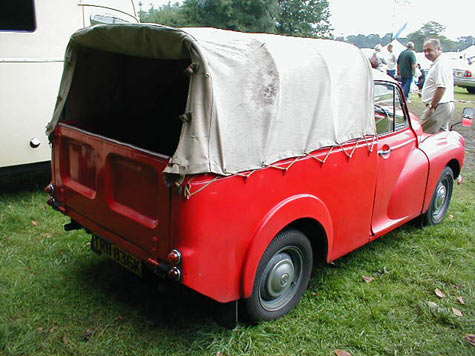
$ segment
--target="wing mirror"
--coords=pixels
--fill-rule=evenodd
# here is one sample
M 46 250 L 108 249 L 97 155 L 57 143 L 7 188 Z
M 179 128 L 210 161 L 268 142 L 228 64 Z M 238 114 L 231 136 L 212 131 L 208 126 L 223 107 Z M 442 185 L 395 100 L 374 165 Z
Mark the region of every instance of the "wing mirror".
M 468 107 L 467 107 L 463 109 L 462 120 L 452 125 L 451 124 L 451 129 L 455 126 L 461 123 L 463 127 L 472 127 L 474 114 L 474 108 Z

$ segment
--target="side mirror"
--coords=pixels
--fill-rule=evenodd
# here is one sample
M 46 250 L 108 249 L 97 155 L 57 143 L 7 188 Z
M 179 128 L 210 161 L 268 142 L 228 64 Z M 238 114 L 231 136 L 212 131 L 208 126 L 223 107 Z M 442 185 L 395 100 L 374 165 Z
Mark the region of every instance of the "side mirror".
M 472 125 L 473 118 L 474 114 L 474 109 L 472 108 L 467 108 L 464 108 L 462 116 L 462 125 L 465 127 L 471 127 Z
M 469 107 L 465 107 L 467 108 L 464 108 L 461 121 L 457 122 L 450 126 L 450 129 L 459 124 L 462 123 L 462 126 L 467 127 L 472 127 L 472 123 L 474 115 L 474 108 Z

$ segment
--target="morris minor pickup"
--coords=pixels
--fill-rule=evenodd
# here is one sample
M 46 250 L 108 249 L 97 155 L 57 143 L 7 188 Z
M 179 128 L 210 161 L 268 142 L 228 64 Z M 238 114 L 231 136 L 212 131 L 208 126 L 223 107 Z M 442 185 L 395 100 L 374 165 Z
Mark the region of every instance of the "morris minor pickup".
M 251 321 L 278 319 L 294 308 L 307 287 L 315 259 L 330 262 L 366 244 L 405 223 L 420 216 L 428 225 L 441 223 L 447 212 L 455 180 L 460 174 L 464 160 L 464 138 L 454 130 L 425 135 L 418 118 L 410 114 L 398 83 L 372 68 L 364 54 L 355 46 L 337 41 L 258 34 L 250 34 L 206 28 L 178 29 L 148 24 L 129 25 L 99 25 L 77 31 L 70 39 L 55 113 L 46 130 L 52 145 L 52 182 L 47 188 L 50 205 L 72 219 L 65 230 L 82 228 L 92 235 L 92 250 L 109 257 L 140 276 L 146 269 L 194 290 L 226 307 L 226 325 L 235 326 L 239 314 Z

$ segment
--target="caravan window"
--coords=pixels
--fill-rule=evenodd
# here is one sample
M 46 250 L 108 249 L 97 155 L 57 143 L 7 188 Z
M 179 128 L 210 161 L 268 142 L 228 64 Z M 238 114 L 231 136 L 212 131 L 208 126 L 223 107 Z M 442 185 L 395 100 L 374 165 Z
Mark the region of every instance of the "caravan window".
M 33 32 L 36 28 L 36 24 L 34 6 L 34 0 L 16 0 L 12 1 L 0 1 L 0 31 L 24 31 Z

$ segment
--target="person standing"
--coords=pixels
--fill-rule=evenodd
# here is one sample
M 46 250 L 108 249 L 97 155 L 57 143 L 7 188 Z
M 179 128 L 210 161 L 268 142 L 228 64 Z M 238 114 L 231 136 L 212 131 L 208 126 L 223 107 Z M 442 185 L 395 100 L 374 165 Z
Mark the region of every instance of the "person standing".
M 387 55 L 387 67 L 386 71 L 388 75 L 394 78 L 396 73 L 396 64 L 397 60 L 395 55 L 393 52 L 393 45 L 391 44 L 390 43 L 387 47 L 388 54 Z
M 416 64 L 416 57 L 414 51 L 414 42 L 407 42 L 407 49 L 400 53 L 397 60 L 398 74 L 401 78 L 403 91 L 407 100 L 409 99 L 409 94 L 412 81 L 414 76 Z
M 432 62 L 431 66 L 425 80 L 422 90 L 422 100 L 426 107 L 421 117 L 423 129 L 424 132 L 431 133 L 435 133 L 444 130 L 448 130 L 448 126 L 451 118 L 454 112 L 454 84 L 453 73 L 451 67 L 442 54 L 441 42 L 437 39 L 429 39 L 424 42 L 423 49 L 425 57 Z
M 375 47 L 375 50 L 371 58 L 370 57 L 370 62 L 373 68 L 377 69 L 383 72 L 384 72 L 384 67 L 387 63 L 386 59 L 385 58 L 381 52 L 382 48 L 381 44 L 377 44 Z

